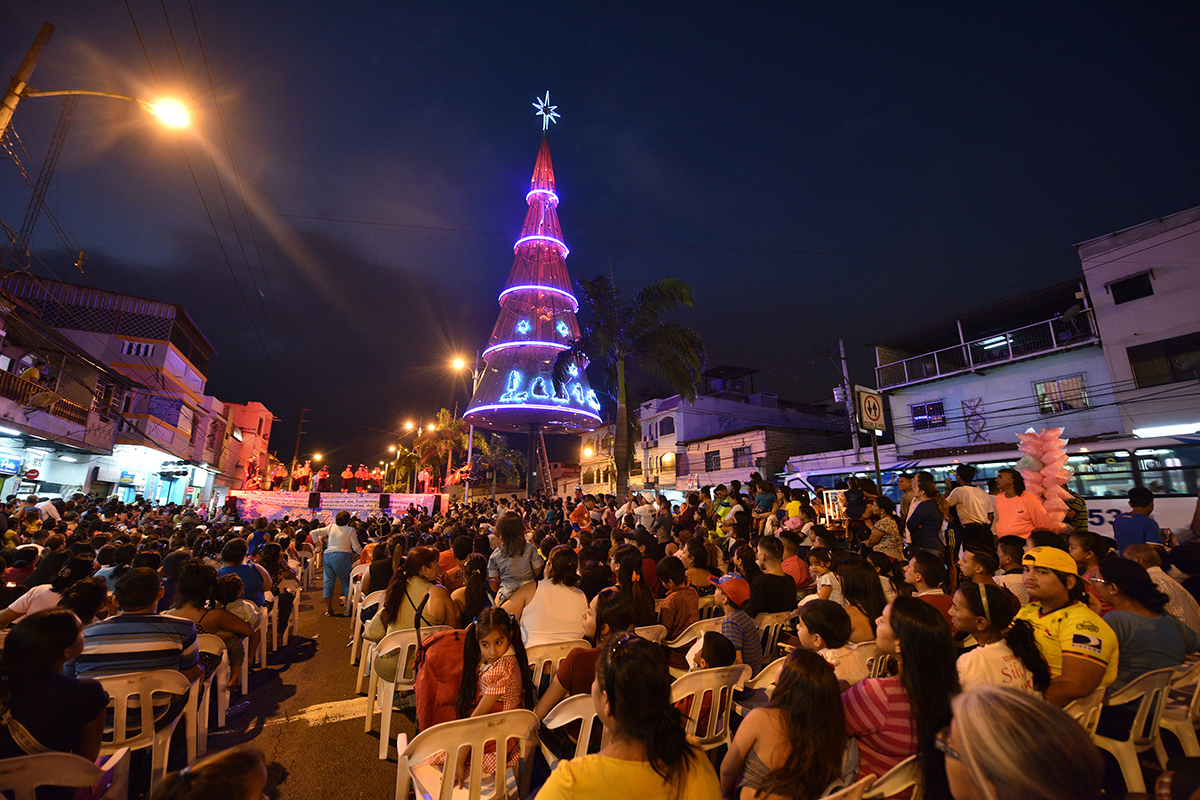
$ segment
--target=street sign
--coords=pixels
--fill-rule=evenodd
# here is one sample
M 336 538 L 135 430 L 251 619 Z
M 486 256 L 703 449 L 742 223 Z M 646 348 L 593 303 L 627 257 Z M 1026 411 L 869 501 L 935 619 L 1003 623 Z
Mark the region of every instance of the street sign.
M 29 469 L 25 474 L 25 478 L 29 480 L 35 480 L 40 474 L 37 469 Z
M 875 390 L 860 386 L 855 386 L 856 397 L 855 404 L 859 412 L 859 428 L 865 432 L 877 431 L 882 432 L 886 429 L 883 399 L 881 393 Z

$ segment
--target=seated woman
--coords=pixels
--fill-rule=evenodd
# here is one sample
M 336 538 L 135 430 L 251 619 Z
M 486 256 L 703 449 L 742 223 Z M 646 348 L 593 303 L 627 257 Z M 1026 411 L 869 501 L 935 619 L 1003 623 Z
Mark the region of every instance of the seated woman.
M 267 605 L 265 592 L 272 588 L 272 579 L 265 569 L 257 564 L 244 564 L 247 553 L 247 541 L 241 538 L 233 538 L 225 544 L 221 552 L 222 565 L 218 576 L 236 575 L 243 581 L 243 598 L 254 603 L 261 608 Z
M 710 579 L 718 576 L 713 572 L 706 537 L 699 535 L 685 540 L 683 545 L 676 554 L 687 570 L 688 583 L 694 588 L 701 597 L 713 595 L 716 587 L 712 584 Z
M 1029 694 L 983 685 L 960 694 L 952 700 L 953 722 L 935 739 L 935 746 L 947 756 L 945 764 L 948 787 L 954 799 L 987 798 L 991 800 L 1100 800 L 1104 768 L 1099 752 L 1084 729 L 1064 711 Z
M 76 556 L 66 560 L 50 581 L 33 587 L 14 601 L 9 607 L 0 612 L 0 630 L 25 616 L 56 607 L 59 603 L 65 591 L 76 582 L 91 576 L 93 564 L 92 559 L 86 556 Z
M 487 578 L 488 559 L 480 554 L 473 553 L 466 558 L 463 567 L 463 575 L 464 585 L 451 592 L 450 596 L 459 612 L 457 627 L 464 630 L 484 608 L 492 607 L 493 601 Z
M 875 568 L 867 561 L 857 558 L 850 558 L 837 567 L 836 572 L 841 581 L 842 602 L 850 618 L 852 627 L 849 642 L 857 644 L 867 642 L 874 642 L 876 633 L 876 620 L 880 617 L 887 603 Z
M 629 597 L 634 613 L 634 625 L 639 627 L 657 624 L 654 598 L 644 579 L 642 555 L 636 546 L 629 544 L 621 544 L 615 551 L 609 564 L 614 573 L 617 590 Z
M 752 710 L 742 722 L 722 762 L 720 773 L 722 795 L 728 798 L 778 800 L 820 797 L 835 779 L 849 777 L 843 775 L 847 738 L 838 680 L 832 666 L 816 652 L 795 648 L 781 667 L 770 701 L 766 706 Z
M 880 652 L 895 657 L 899 667 L 898 676 L 868 679 L 852 686 L 842 697 L 848 734 L 858 739 L 861 761 L 858 780 L 870 774 L 882 775 L 908 757 L 920 753 L 926 797 L 947 797 L 948 793 L 942 755 L 934 745 L 936 734 L 951 721 L 950 698 L 959 691 L 954 645 L 949 625 L 937 609 L 917 598 L 899 597 L 886 607 L 877 625 L 876 643 Z
M 241 666 L 246 654 L 242 642 L 243 638 L 250 637 L 250 651 L 254 652 L 258 642 L 259 633 L 249 624 L 225 608 L 211 606 L 217 581 L 217 570 L 196 558 L 182 566 L 176 594 L 176 606 L 168 613 L 173 616 L 191 620 L 196 625 L 197 633 L 207 633 L 219 636 L 225 644 L 231 668 L 230 689 L 235 688 L 240 684 Z M 207 675 L 219 664 L 220 659 L 201 654 Z
M 1102 600 L 1114 608 L 1103 617 L 1118 637 L 1118 654 L 1117 678 L 1108 688 L 1109 694 L 1145 672 L 1164 668 L 1172 668 L 1182 664 L 1188 654 L 1200 650 L 1200 639 L 1193 630 L 1163 610 L 1170 599 L 1156 585 L 1144 567 L 1128 559 L 1110 556 L 1099 563 L 1099 576 L 1093 579 Z
M 0 758 L 11 758 L 40 752 L 14 739 L 13 730 L 21 740 L 28 736 L 44 749 L 75 754 L 94 762 L 99 755 L 108 697 L 98 680 L 64 677 L 63 664 L 81 654 L 84 644 L 81 624 L 73 612 L 65 609 L 52 609 L 33 614 L 19 621 L 8 634 L 0 660 L 0 713 L 11 716 L 13 722 L 7 726 L 0 725 Z M 52 796 L 70 798 L 75 790 L 63 790 Z M 39 790 L 38 797 L 51 796 L 50 792 Z
M 258 563 L 267 573 L 276 589 L 274 603 L 278 603 L 278 627 L 280 631 L 287 630 L 296 596 L 290 590 L 299 586 L 299 575 L 291 567 L 283 555 L 283 550 L 280 544 L 272 542 L 263 546 L 259 552 Z
M 578 567 L 578 554 L 568 545 L 558 545 L 551 549 L 545 568 L 545 577 L 539 581 L 533 581 L 518 588 L 503 605 L 503 609 L 520 621 L 521 636 L 526 649 L 537 645 L 569 641 L 583 636 L 582 618 L 588 606 L 586 596 L 576 586 L 579 580 Z
M 703 751 L 686 741 L 681 713 L 669 703 L 671 678 L 663 648 L 631 633 L 619 633 L 603 644 L 592 689 L 594 708 L 611 737 L 609 745 L 596 754 L 560 761 L 537 795 L 540 800 L 611 798 L 616 788 L 625 796 L 648 800 L 709 800 L 721 795 L 716 773 Z
M 396 573 L 387 589 L 382 607 L 366 627 L 363 637 L 376 643 L 386 635 L 396 631 L 415 628 L 419 608 L 422 626 L 443 625 L 458 619 L 458 610 L 445 588 L 434 583 L 437 578 L 439 553 L 435 548 L 422 546 L 413 549 L 406 558 L 404 571 Z M 394 681 L 399 654 L 375 660 L 377 673 L 385 680 Z
M 974 636 L 978 646 L 957 658 L 956 666 L 962 689 L 966 691 L 980 685 L 993 685 L 1016 689 L 1041 696 L 1049 685 L 1051 678 L 1049 666 L 1037 646 L 1034 629 L 1029 621 L 1014 619 L 1018 610 L 1004 590 L 993 584 L 963 583 L 954 595 L 949 613 L 957 629 Z

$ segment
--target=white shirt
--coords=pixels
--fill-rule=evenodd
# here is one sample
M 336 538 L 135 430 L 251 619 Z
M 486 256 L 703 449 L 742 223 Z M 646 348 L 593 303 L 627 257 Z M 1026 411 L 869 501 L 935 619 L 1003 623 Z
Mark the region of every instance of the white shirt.
M 1030 600 L 1027 589 L 1024 584 L 1024 577 L 1023 572 L 1003 575 L 995 575 L 993 579 L 995 583 L 1007 589 L 1016 595 L 1022 606 L 1028 604 Z
M 948 505 L 958 507 L 960 521 L 964 524 L 990 524 L 988 514 L 994 514 L 994 500 L 986 491 L 974 486 L 958 486 L 953 489 L 946 498 Z
M 350 526 L 331 525 L 312 531 L 312 537 L 325 543 L 324 549 L 325 553 L 344 552 L 361 553 L 362 549 L 356 531 Z
M 51 589 L 49 583 L 33 587 L 10 605 L 7 610 L 20 613 L 23 617 L 42 611 L 57 607 L 62 597 L 60 593 Z
M 647 503 L 637 507 L 634 511 L 638 524 L 649 530 L 652 524 L 655 513 L 655 509 L 653 504 Z
M 1167 595 L 1169 600 L 1164 610 L 1178 619 L 1194 631 L 1200 634 L 1200 606 L 1188 591 L 1182 587 L 1180 583 L 1169 576 L 1159 567 L 1150 567 L 1147 571 L 1157 587 Z
M 588 606 L 587 596 L 577 588 L 553 583 L 547 579 L 538 582 L 536 592 L 522 612 L 520 624 L 523 640 L 526 648 L 537 645 L 564 642 L 583 638 L 583 616 Z
M 38 510 L 41 519 L 44 520 L 49 516 L 57 521 L 61 520 L 61 516 L 52 501 L 48 500 L 37 504 L 33 507 Z
M 990 644 L 978 647 L 958 658 L 956 666 L 963 692 L 984 685 L 1000 686 L 1037 694 L 1033 684 L 1033 677 L 1026 667 L 1012 651 L 1005 640 L 1001 639 Z

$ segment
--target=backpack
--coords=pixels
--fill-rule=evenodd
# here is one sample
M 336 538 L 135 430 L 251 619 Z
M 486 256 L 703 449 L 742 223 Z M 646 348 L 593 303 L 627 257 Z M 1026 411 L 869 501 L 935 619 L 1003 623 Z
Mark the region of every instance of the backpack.
M 416 660 L 416 675 L 414 688 L 416 703 L 417 729 L 423 731 L 436 724 L 457 719 L 455 703 L 462 677 L 465 630 L 440 631 L 422 639 L 418 628 L 418 644 Z

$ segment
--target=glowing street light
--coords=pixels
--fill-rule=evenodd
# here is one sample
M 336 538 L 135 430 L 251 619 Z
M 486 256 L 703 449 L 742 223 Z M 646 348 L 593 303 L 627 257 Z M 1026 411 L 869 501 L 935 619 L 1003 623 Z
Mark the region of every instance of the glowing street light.
M 318 453 L 314 453 L 313 456 L 314 460 L 319 461 L 323 458 L 322 454 Z
M 392 453 L 396 452 L 396 446 L 394 445 L 390 445 L 388 449 Z
M 138 100 L 139 106 L 158 117 L 167 125 L 171 127 L 184 127 L 190 124 L 190 116 L 186 108 L 179 102 L 175 100 L 167 100 L 154 104 Z
M 465 367 L 465 363 L 464 359 L 460 357 L 457 357 L 453 359 L 452 365 L 455 370 L 460 371 Z
M 594 454 L 593 448 L 589 447 L 584 447 L 583 453 L 586 458 L 591 458 Z
M 411 421 L 407 421 L 406 420 L 405 425 L 406 430 L 412 430 L 415 424 Z

